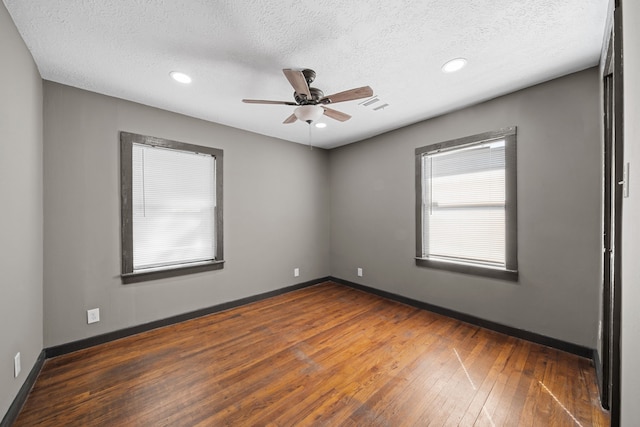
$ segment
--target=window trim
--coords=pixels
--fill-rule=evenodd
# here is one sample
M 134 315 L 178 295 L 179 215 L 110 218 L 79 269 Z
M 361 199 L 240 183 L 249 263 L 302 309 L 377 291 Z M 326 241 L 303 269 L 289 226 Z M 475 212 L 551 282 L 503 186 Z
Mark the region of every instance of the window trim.
M 517 146 L 516 142 L 517 126 L 512 126 L 497 130 L 423 146 L 415 149 L 415 172 L 416 204 L 415 209 L 416 231 L 416 254 L 415 261 L 417 266 L 432 268 L 512 281 L 518 281 L 517 239 Z M 426 258 L 422 256 L 423 245 L 422 190 L 422 157 L 426 154 L 433 154 L 438 152 L 491 141 L 505 139 L 505 155 L 507 160 L 505 164 L 505 224 L 506 232 L 505 251 L 506 265 L 505 269 L 475 264 L 468 264 L 452 261 L 451 262 Z
M 213 270 L 223 269 L 224 264 L 223 237 L 223 150 L 214 148 L 185 143 L 156 137 L 142 135 L 121 131 L 120 136 L 121 207 L 121 278 L 123 284 L 133 283 Z M 216 217 L 215 221 L 216 259 L 204 262 L 137 271 L 133 271 L 133 211 L 132 207 L 133 179 L 132 160 L 133 144 L 138 144 L 210 155 L 214 157 L 216 161 L 215 173 L 216 185 Z

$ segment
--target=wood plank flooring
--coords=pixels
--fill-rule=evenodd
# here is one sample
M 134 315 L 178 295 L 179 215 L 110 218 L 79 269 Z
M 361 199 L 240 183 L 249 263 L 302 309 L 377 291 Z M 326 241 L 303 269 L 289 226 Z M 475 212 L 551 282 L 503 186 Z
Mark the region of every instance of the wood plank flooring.
M 47 361 L 15 425 L 86 426 L 306 426 L 423 426 L 607 426 L 610 418 L 599 404 L 594 371 L 588 360 L 328 282 L 266 300 L 123 339 L 55 358 Z

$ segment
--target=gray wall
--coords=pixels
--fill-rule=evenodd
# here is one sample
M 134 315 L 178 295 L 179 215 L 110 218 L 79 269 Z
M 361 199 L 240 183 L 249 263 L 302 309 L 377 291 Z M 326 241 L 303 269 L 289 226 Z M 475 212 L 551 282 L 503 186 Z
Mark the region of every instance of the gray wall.
M 44 87 L 44 346 L 48 347 L 152 321 L 329 275 L 329 208 L 328 155 L 325 151 L 266 137 L 46 81 Z M 224 149 L 224 198 L 225 268 L 221 270 L 122 286 L 120 278 L 119 130 Z M 100 307 L 101 321 L 90 325 L 86 324 L 86 309 Z M 300 268 L 301 277 L 293 278 L 294 267 Z
M 31 56 L 15 27 L 4 5 L 0 2 L 0 115 L 0 243 L 0 356 L 0 419 L 3 417 L 34 364 L 43 344 L 42 307 L 42 232 L 42 81 Z M 17 351 L 21 353 L 22 371 L 17 379 L 13 374 L 13 358 Z
M 640 351 L 640 172 L 640 1 L 623 0 L 624 89 L 624 161 L 630 163 L 630 173 L 629 198 L 623 199 L 622 242 L 622 320 L 621 324 L 622 392 L 621 406 L 622 426 L 637 426 L 640 419 L 640 369 L 638 365 L 638 358 Z
M 331 151 L 331 267 L 333 276 L 501 323 L 592 348 L 597 344 L 598 303 L 601 280 L 601 160 L 599 78 L 597 67 L 498 98 L 482 104 Z M 441 271 L 415 266 L 415 223 L 414 148 L 429 144 L 498 129 L 512 125 L 518 126 L 518 249 L 520 280 L 516 283 Z M 364 277 L 356 277 L 357 266 L 364 269 Z

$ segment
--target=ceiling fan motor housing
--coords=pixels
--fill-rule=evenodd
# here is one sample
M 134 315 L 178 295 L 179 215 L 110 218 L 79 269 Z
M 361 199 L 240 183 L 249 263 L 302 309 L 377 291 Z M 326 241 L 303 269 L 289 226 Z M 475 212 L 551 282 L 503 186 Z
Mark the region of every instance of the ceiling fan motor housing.
M 318 104 L 319 100 L 324 97 L 324 93 L 320 89 L 309 87 L 309 91 L 312 97 L 309 99 L 303 94 L 299 94 L 298 92 L 294 92 L 294 98 L 296 102 L 300 105 L 314 105 Z

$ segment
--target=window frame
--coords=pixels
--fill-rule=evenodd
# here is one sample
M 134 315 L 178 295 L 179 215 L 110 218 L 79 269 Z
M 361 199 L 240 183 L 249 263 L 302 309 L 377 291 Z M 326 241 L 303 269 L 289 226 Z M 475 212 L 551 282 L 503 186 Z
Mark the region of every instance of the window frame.
M 177 276 L 213 270 L 223 269 L 224 264 L 223 237 L 223 150 L 214 148 L 185 143 L 157 137 L 147 136 L 121 131 L 120 138 L 121 214 L 121 281 L 125 284 Z M 212 260 L 196 263 L 135 271 L 133 267 L 133 176 L 132 161 L 134 144 L 146 145 L 168 149 L 210 155 L 215 158 L 216 213 L 215 220 L 216 258 Z
M 416 254 L 415 261 L 417 266 L 475 275 L 512 281 L 518 281 L 517 234 L 517 132 L 516 125 L 497 130 L 432 144 L 415 149 L 415 177 L 416 199 L 415 213 L 416 223 Z M 506 265 L 504 269 L 485 266 L 478 264 L 439 260 L 423 257 L 423 194 L 422 159 L 425 155 L 503 139 L 505 143 L 505 257 Z

